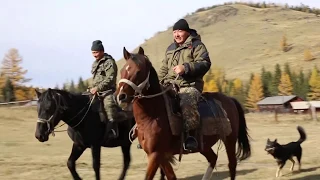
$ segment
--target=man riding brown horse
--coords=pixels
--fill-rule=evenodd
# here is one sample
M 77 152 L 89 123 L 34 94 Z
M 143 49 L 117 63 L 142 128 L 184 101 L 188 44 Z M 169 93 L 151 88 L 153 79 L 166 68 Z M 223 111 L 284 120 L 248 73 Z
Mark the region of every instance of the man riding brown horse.
M 179 86 L 179 90 L 178 94 L 180 99 L 180 104 L 183 120 L 184 118 L 184 130 L 186 131 L 187 137 L 184 143 L 185 149 L 192 150 L 198 148 L 198 143 L 195 137 L 189 135 L 189 131 L 195 130 L 200 125 L 200 116 L 198 110 L 198 102 L 204 85 L 203 76 L 207 73 L 210 68 L 211 64 L 208 52 L 205 45 L 202 42 L 199 34 L 194 29 L 190 29 L 186 19 L 181 19 L 175 23 L 173 27 L 173 34 L 174 42 L 168 47 L 158 75 L 161 84 L 165 86 L 174 80 L 178 74 L 179 78 L 174 82 Z
M 93 41 L 91 49 L 93 57 L 97 60 L 93 61 L 91 73 L 93 74 L 92 82 L 92 86 L 93 87 L 89 88 L 91 93 L 94 94 L 98 92 L 111 90 L 114 92 L 116 88 L 117 65 L 116 65 L 115 61 L 112 56 L 104 52 L 104 48 L 102 43 L 99 39 L 95 41 Z M 118 134 L 117 122 L 114 120 L 122 120 L 127 118 L 126 114 L 122 111 L 118 112 L 117 110 L 117 106 L 114 101 L 113 94 L 111 93 L 107 93 L 110 94 L 105 96 L 103 101 L 104 105 L 105 115 L 108 116 L 102 119 L 106 124 L 106 132 L 104 137 L 104 141 L 107 137 L 112 138 L 117 138 Z

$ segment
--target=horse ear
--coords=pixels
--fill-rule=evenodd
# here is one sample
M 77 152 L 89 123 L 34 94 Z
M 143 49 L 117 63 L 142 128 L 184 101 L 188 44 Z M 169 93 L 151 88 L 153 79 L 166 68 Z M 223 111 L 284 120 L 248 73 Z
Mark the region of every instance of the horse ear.
M 41 91 L 40 93 L 36 88 L 35 91 L 38 99 L 41 95 Z
M 275 139 L 274 142 L 277 142 L 277 139 Z
M 139 54 L 144 55 L 144 49 L 141 47 L 139 47 L 138 55 Z
M 123 55 L 125 60 L 128 60 L 130 58 L 131 54 L 127 51 L 125 47 L 123 49 Z

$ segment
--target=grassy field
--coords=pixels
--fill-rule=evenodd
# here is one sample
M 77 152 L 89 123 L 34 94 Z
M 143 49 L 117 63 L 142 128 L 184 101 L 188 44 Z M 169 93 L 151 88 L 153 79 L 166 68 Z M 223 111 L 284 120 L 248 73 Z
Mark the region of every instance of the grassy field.
M 65 132 L 57 133 L 55 137 L 50 136 L 49 142 L 41 143 L 34 137 L 37 116 L 35 109 L 23 108 L 0 108 L 0 180 L 39 180 L 56 179 L 58 180 L 71 179 L 71 176 L 66 166 L 67 159 L 71 150 L 71 141 Z M 279 122 L 273 122 L 273 115 L 269 115 L 247 114 L 246 116 L 252 139 L 252 145 L 253 153 L 251 158 L 238 165 L 237 172 L 237 179 L 241 180 L 258 179 L 264 179 L 269 180 L 276 179 L 275 174 L 277 166 L 274 159 L 264 151 L 264 148 L 267 138 L 278 138 L 279 143 L 286 143 L 290 141 L 295 141 L 300 137 L 295 126 L 300 125 L 304 127 L 307 134 L 307 139 L 302 145 L 303 150 L 302 165 L 302 172 L 297 172 L 297 165 L 293 174 L 289 172 L 290 162 L 284 167 L 282 179 L 301 180 L 320 180 L 320 153 L 319 122 L 313 122 L 308 120 L 308 116 L 279 115 Z M 199 154 L 183 156 L 182 162 L 174 167 L 176 173 L 179 179 L 190 180 L 200 180 L 207 167 L 207 163 L 204 157 Z M 122 157 L 120 148 L 115 148 L 111 149 L 103 148 L 102 153 L 102 162 L 101 173 L 102 179 L 117 179 L 120 173 L 122 166 Z M 143 179 L 147 163 L 144 151 L 136 149 L 136 140 L 132 147 L 132 162 L 126 179 Z M 94 172 L 91 165 L 91 151 L 88 149 L 77 162 L 77 169 L 80 175 L 84 179 L 94 179 Z M 223 146 L 218 155 L 217 170 L 214 170 L 212 179 L 229 179 L 226 154 Z M 217 146 L 213 146 L 214 150 L 217 151 Z M 160 176 L 158 172 L 156 180 Z

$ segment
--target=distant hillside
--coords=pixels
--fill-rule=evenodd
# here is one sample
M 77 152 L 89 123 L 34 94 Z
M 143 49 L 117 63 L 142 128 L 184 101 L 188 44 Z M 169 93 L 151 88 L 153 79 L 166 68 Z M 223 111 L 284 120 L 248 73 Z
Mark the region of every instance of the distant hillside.
M 198 12 L 186 16 L 185 18 L 189 23 L 190 27 L 197 30 L 209 51 L 212 64 L 224 68 L 226 72 L 226 79 L 238 77 L 247 81 L 251 72 L 255 72 L 260 73 L 262 66 L 265 66 L 266 70 L 273 70 L 276 63 L 282 65 L 286 62 L 290 63 L 293 70 L 298 70 L 302 67 L 305 71 L 310 69 L 316 64 L 320 64 L 320 17 L 312 13 L 307 13 L 293 10 L 281 7 L 256 8 L 245 5 L 236 4 L 220 6 Z M 172 27 L 169 27 L 167 31 L 157 33 L 155 36 L 147 40 L 141 45 L 158 71 L 166 49 L 172 41 Z M 285 34 L 290 51 L 284 52 L 280 49 L 280 44 L 284 34 Z M 315 58 L 313 61 L 304 61 L 304 52 L 307 48 Z M 124 65 L 124 59 L 117 61 L 119 69 Z M 133 51 L 137 52 L 137 48 Z

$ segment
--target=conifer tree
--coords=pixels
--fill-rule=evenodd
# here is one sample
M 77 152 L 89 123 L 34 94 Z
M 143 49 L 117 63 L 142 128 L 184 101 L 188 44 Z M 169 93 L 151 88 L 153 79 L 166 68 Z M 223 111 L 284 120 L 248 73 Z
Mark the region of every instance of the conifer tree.
M 275 66 L 275 70 L 272 80 L 270 87 L 270 92 L 272 96 L 277 95 L 278 95 L 278 87 L 279 85 L 282 72 L 279 64 L 276 64 Z
M 281 76 L 280 82 L 278 87 L 279 93 L 279 95 L 285 96 L 290 95 L 292 95 L 293 88 L 292 85 L 289 75 L 287 73 L 283 72 Z
M 78 81 L 78 88 L 77 88 L 79 92 L 85 92 L 87 88 L 81 76 Z
M 69 91 L 72 92 L 76 92 L 76 90 L 75 85 L 73 80 L 72 79 L 70 84 Z
M 261 74 L 261 78 L 263 86 L 264 97 L 268 97 L 271 96 L 271 91 L 270 93 L 271 88 L 270 87 L 272 79 L 272 75 L 271 72 L 267 71 L 266 71 L 264 67 L 262 67 Z
M 294 94 L 305 99 L 307 98 L 307 95 L 309 91 L 309 86 L 308 77 L 306 77 L 302 69 L 301 68 L 298 76 L 297 74 L 296 81 L 294 84 L 294 88 L 293 90 Z
M 231 93 L 230 94 L 231 96 L 240 95 L 243 93 L 243 88 L 241 79 L 237 78 L 233 80 Z
M 310 92 L 308 94 L 308 99 L 311 100 L 320 100 L 320 75 L 318 70 L 316 66 L 315 66 L 312 71 L 309 81 L 310 88 Z
M 214 79 L 209 80 L 206 84 L 205 82 L 204 88 L 204 92 L 219 92 L 219 90 L 216 83 Z
M 13 86 L 22 86 L 24 82 L 25 83 L 28 82 L 32 79 L 28 78 L 26 78 L 25 75 L 28 71 L 23 69 L 20 64 L 21 64 L 23 60 L 21 56 L 19 54 L 18 50 L 14 48 L 11 48 L 5 56 L 2 62 L 1 73 L 6 77 L 10 78 L 11 83 L 12 81 Z
M 7 77 L 6 82 L 4 88 L 2 90 L 3 92 L 2 93 L 4 97 L 4 101 L 7 102 L 15 101 L 14 87 L 10 79 L 8 78 Z
M 253 77 L 253 79 L 250 84 L 250 88 L 248 94 L 248 95 L 245 106 L 249 109 L 254 110 L 255 110 L 259 107 L 257 107 L 257 102 L 258 102 L 264 98 L 263 91 L 262 83 L 261 78 L 262 77 L 257 74 L 256 73 Z

